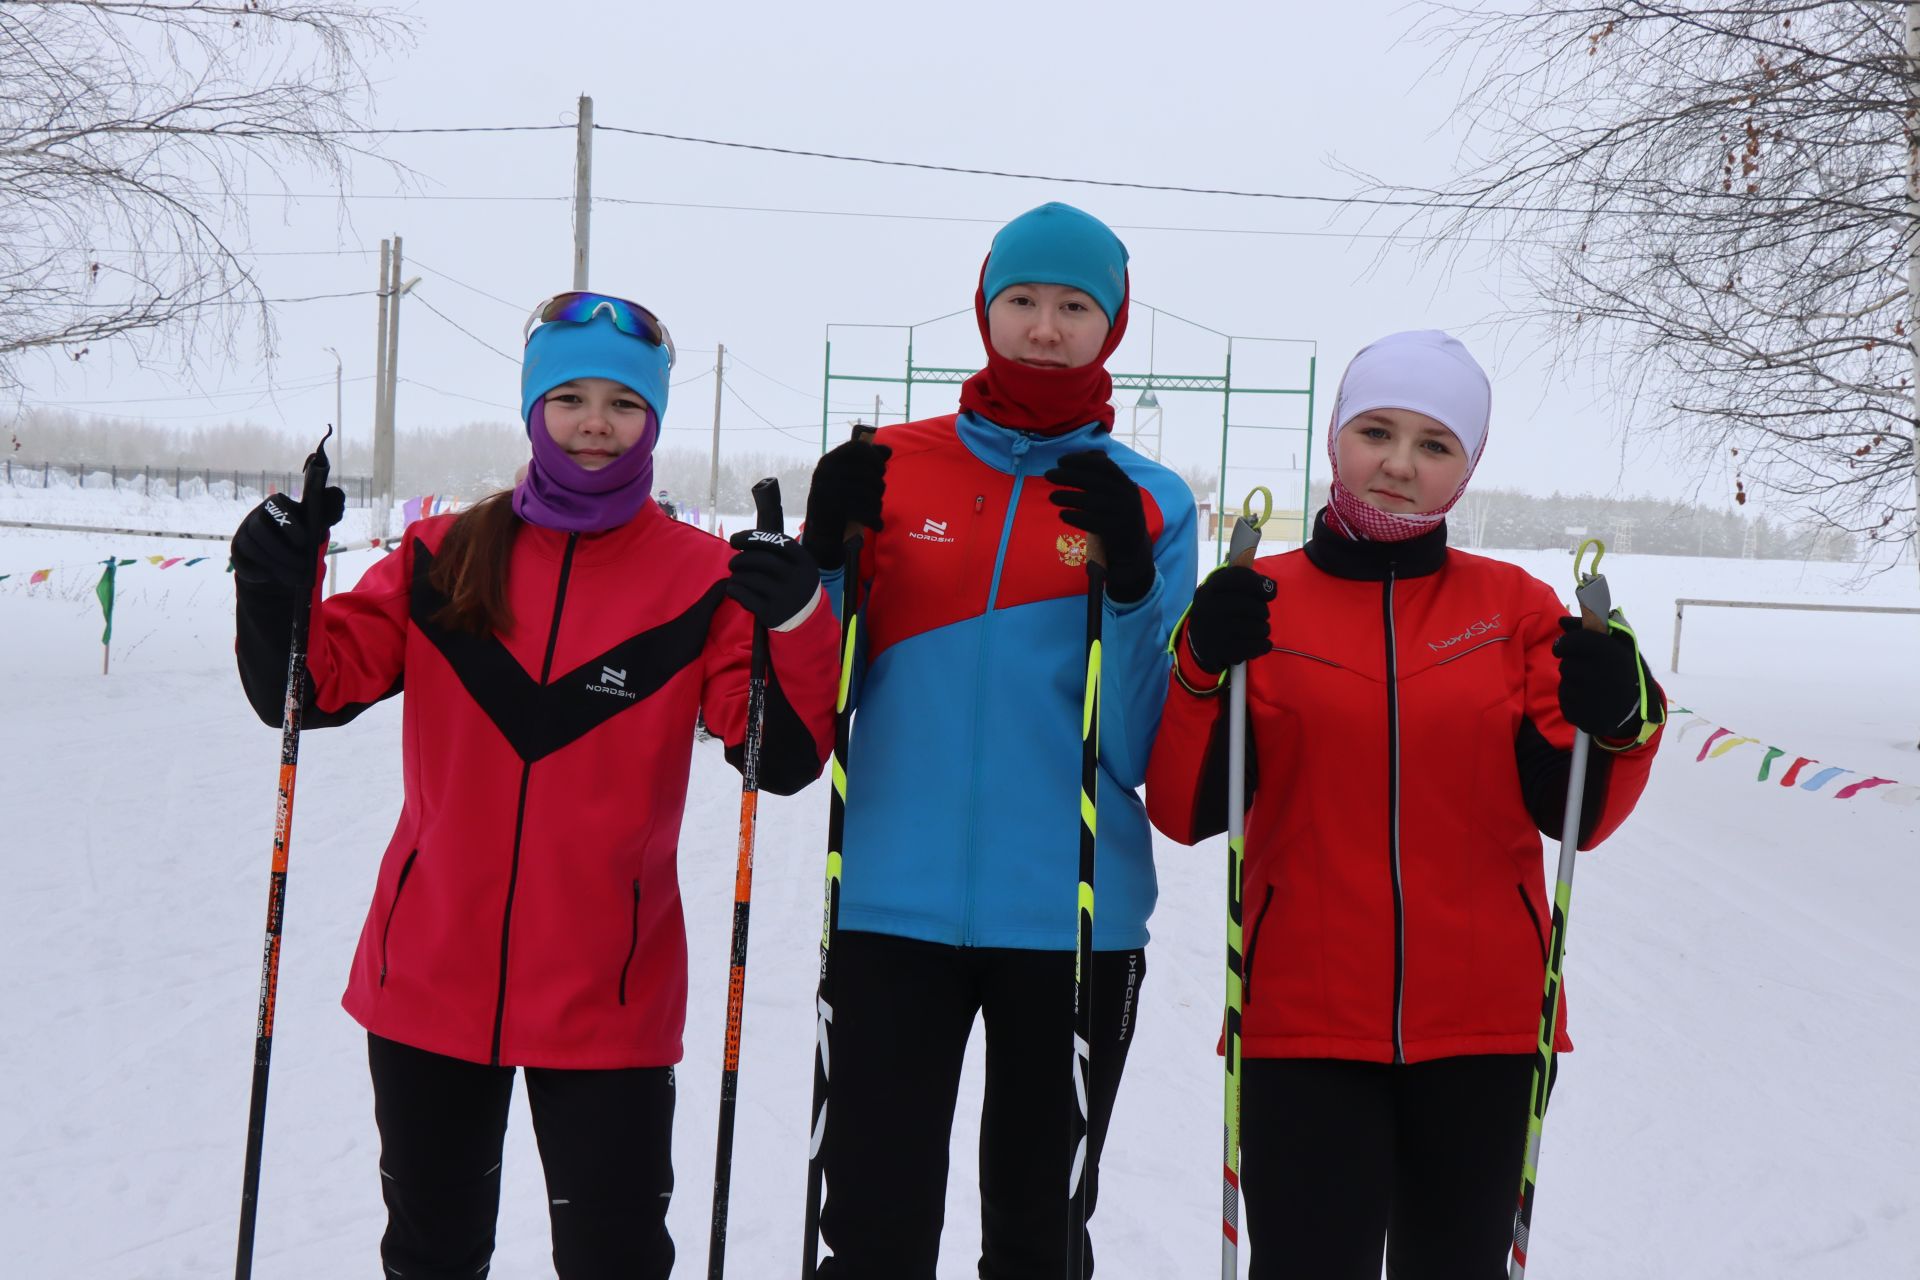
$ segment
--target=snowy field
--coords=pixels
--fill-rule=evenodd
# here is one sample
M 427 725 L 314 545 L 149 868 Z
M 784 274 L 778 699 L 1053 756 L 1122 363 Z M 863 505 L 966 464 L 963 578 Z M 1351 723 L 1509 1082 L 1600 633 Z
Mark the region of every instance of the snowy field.
M 1605 565 L 1673 699 L 1702 718 L 1676 717 L 1644 803 L 1621 834 L 1581 864 L 1567 965 L 1574 1041 L 1546 1132 L 1531 1272 L 1548 1280 L 1701 1277 L 1920 1277 L 1920 944 L 1910 905 L 1920 897 L 1920 785 L 1920 726 L 1920 618 L 1689 609 L 1682 675 L 1665 677 L 1675 597 L 1920 605 L 1911 567 L 1859 583 L 1852 566 L 1620 556 Z M 0 1228 L 6 1277 L 169 1280 L 227 1274 L 235 1240 L 278 741 L 245 707 L 231 661 L 231 585 L 221 543 L 1 529 L 0 715 L 7 798 L 0 901 Z M 398 800 L 398 704 L 303 741 L 255 1274 L 270 1280 L 376 1275 L 381 1206 L 363 1035 L 336 1004 Z M 1223 846 L 1166 847 L 1138 1036 L 1109 1143 L 1094 1238 L 1102 1277 L 1217 1276 Z M 731 1274 L 761 1280 L 798 1271 L 827 790 L 762 801 L 729 1259 Z M 704 1271 L 739 780 L 712 743 L 698 748 L 681 858 L 694 982 L 675 1142 L 680 1184 L 671 1219 L 685 1275 Z M 227 533 L 245 507 L 234 501 L 0 489 L 0 518 Z M 550 1276 L 544 1196 L 529 1125 L 518 1098 L 508 1143 L 497 1277 Z M 975 1274 L 978 1038 L 956 1133 L 943 1276 Z M 102 677 L 97 563 L 108 556 L 214 556 L 202 565 L 121 569 L 111 676 Z M 1853 771 L 1813 791 L 1775 784 L 1799 755 Z M 1563 552 L 1512 556 L 1563 590 L 1571 563 Z M 343 582 L 379 553 L 344 556 Z M 1841 787 L 1875 777 L 1893 780 L 1838 799 Z M 1766 745 L 1785 753 L 1757 783 Z

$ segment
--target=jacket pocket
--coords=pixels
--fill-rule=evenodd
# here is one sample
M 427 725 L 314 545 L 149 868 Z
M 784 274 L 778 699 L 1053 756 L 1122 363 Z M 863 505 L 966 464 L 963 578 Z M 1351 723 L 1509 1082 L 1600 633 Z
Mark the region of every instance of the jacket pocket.
M 1524 884 L 1517 882 L 1516 887 L 1531 922 L 1538 946 L 1543 969 L 1547 961 L 1547 944 L 1540 917 L 1525 889 Z
M 383 926 L 381 945 L 380 986 L 384 987 L 388 970 L 388 944 L 396 912 L 419 851 L 417 847 L 410 851 L 397 881 L 393 899 L 389 907 Z
M 626 1003 L 627 980 L 632 963 L 637 950 L 638 936 L 638 920 L 641 897 L 640 881 L 636 877 L 632 882 L 632 898 L 629 948 L 621 969 L 618 986 L 618 1003 L 623 1007 Z
M 1243 963 L 1242 986 L 1242 1008 L 1250 1007 L 1255 955 L 1265 919 L 1270 908 L 1274 894 L 1274 887 L 1270 884 L 1266 888 L 1261 907 L 1255 918 L 1254 926 L 1249 936 Z

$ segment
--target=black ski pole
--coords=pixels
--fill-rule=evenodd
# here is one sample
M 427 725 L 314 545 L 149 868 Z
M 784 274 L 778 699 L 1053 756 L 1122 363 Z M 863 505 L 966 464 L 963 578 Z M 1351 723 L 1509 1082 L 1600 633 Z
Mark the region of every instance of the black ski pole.
M 1079 869 L 1076 902 L 1077 932 L 1074 977 L 1074 1046 L 1073 1079 L 1077 1103 L 1070 1130 L 1072 1151 L 1069 1180 L 1069 1278 L 1082 1280 L 1086 1274 L 1087 1177 L 1089 1156 L 1092 1016 L 1091 970 L 1093 947 L 1095 851 L 1099 755 L 1099 710 L 1105 569 L 1098 539 L 1089 534 L 1087 556 L 1086 674 L 1083 707 L 1082 783 L 1080 797 Z
M 764 725 L 769 640 L 767 626 L 756 619 L 753 628 L 748 705 L 743 748 L 741 800 L 729 986 L 708 1269 L 709 1280 L 721 1280 L 724 1273 L 739 1058 L 743 1009 L 760 763 Z M 753 485 L 758 531 L 783 533 L 784 529 L 778 481 L 769 477 Z
M 832 1016 L 829 961 L 838 921 L 847 781 L 846 770 L 852 713 L 850 693 L 857 642 L 859 610 L 859 566 L 865 530 L 859 524 L 849 523 L 843 547 L 843 572 L 840 613 L 842 652 L 837 695 L 828 824 L 828 849 L 819 975 L 816 995 L 817 1031 L 804 1237 L 802 1280 L 815 1280 L 818 1265 L 819 1225 L 824 1177 L 822 1154 L 829 1098 L 830 1039 Z M 871 440 L 876 428 L 856 423 L 852 438 L 856 441 Z
M 313 581 L 308 581 L 294 603 L 285 698 L 268 904 L 263 950 L 235 1278 L 245 1280 L 251 1277 L 287 874 L 306 671 L 306 659 Z M 323 446 L 333 431 L 332 425 L 304 464 L 301 509 L 316 542 L 325 535 L 323 492 L 331 469 Z

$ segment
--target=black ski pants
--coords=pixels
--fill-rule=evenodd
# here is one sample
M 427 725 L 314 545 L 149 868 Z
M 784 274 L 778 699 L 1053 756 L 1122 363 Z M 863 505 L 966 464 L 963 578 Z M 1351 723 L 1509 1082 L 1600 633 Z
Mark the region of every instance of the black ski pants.
M 1523 1161 L 1533 1057 L 1485 1054 L 1398 1065 L 1323 1059 L 1246 1059 L 1242 1068 L 1242 1183 L 1253 1280 L 1379 1280 L 1384 1247 L 1388 1280 L 1505 1280 Z
M 1073 1063 L 1074 953 L 954 947 L 871 933 L 844 932 L 832 943 L 830 989 L 832 1009 L 830 1097 L 823 1151 L 826 1189 L 820 1228 L 831 1257 L 820 1265 L 820 1280 L 934 1280 L 943 1224 L 951 1132 L 965 1050 L 977 1015 L 986 1027 L 985 1088 L 979 1154 L 982 1239 L 979 1275 L 984 1280 L 1058 1280 L 1066 1270 L 1072 1114 L 1077 1107 Z M 1132 1038 L 1146 966 L 1143 950 L 1095 953 L 1092 969 L 1093 1037 L 1090 1047 L 1089 1147 L 1086 1174 L 1089 1217 L 1097 1197 L 1099 1158 Z
M 487 1275 L 495 1242 L 503 1147 L 515 1068 L 486 1066 L 428 1052 L 369 1034 L 369 1057 L 381 1145 L 380 1174 L 389 1223 L 380 1246 L 385 1275 L 410 1280 L 470 1280 Z M 665 1222 L 673 1181 L 670 1148 L 675 1097 L 672 1067 L 611 1070 L 524 1069 L 530 1109 L 548 1190 L 555 1270 L 560 1280 L 667 1280 L 675 1253 Z

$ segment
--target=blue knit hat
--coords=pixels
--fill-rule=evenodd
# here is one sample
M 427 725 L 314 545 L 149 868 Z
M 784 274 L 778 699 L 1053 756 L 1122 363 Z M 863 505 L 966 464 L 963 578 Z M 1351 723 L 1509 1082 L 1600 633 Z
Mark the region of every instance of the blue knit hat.
M 1125 295 L 1128 251 L 1112 230 L 1094 216 L 1065 203 L 1051 202 L 1024 213 L 1007 224 L 995 235 L 982 282 L 987 305 L 1008 287 L 1022 283 L 1063 285 L 1083 290 L 1098 303 L 1112 324 Z
M 621 383 L 644 398 L 659 419 L 664 419 L 668 397 L 670 363 L 666 348 L 648 343 L 617 328 L 609 316 L 597 314 L 585 323 L 549 322 L 535 328 L 526 344 L 521 375 L 522 417 L 526 423 L 537 400 L 557 386 L 577 378 L 598 377 Z

